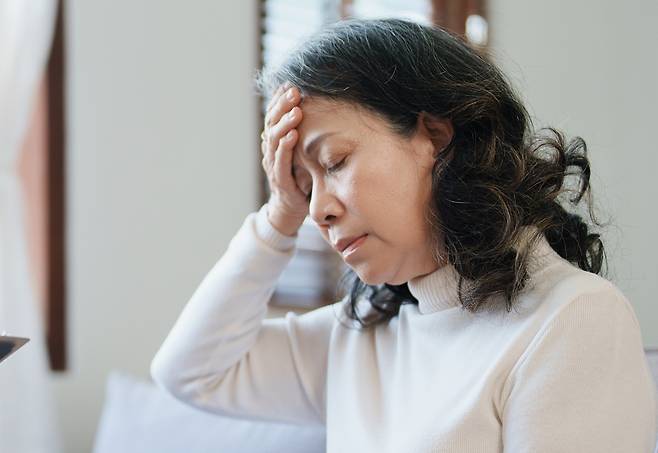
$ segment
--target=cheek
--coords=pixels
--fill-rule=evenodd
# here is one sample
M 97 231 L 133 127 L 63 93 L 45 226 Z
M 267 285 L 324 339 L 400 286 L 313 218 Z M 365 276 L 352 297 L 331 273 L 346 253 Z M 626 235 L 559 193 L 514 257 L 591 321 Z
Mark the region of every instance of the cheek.
M 370 227 L 377 232 L 388 242 L 405 247 L 414 247 L 420 243 L 424 243 L 428 231 L 426 217 L 429 200 L 431 183 L 430 176 L 427 172 L 421 171 L 414 166 L 398 162 L 397 164 L 380 166 L 363 173 L 359 181 L 359 192 L 363 207 L 372 223 Z
M 399 215 L 408 210 L 414 204 L 418 194 L 418 183 L 416 175 L 412 174 L 407 166 L 399 162 L 388 161 L 382 160 L 375 166 L 365 169 L 360 176 L 359 181 L 359 185 L 362 191 L 368 193 L 368 197 L 372 203 L 381 208 L 395 212 Z
M 365 168 L 359 168 L 352 170 L 346 171 L 338 181 L 340 197 L 343 201 L 354 214 L 366 216 L 373 210 L 381 209 L 384 198 L 383 194 L 377 189 L 377 176 L 373 169 Z

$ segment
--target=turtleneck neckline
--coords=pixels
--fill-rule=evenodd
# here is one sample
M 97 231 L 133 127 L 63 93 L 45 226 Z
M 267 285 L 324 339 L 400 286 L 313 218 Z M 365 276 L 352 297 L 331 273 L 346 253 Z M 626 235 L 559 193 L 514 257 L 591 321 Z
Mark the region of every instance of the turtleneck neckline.
M 458 293 L 459 275 L 452 264 L 447 264 L 430 273 L 416 277 L 408 281 L 409 292 L 418 300 L 418 309 L 421 314 L 429 314 L 447 309 L 461 306 Z M 528 265 L 529 278 L 532 279 L 535 273 L 545 267 L 555 257 L 562 258 L 552 248 L 543 234 L 536 244 L 531 253 Z M 527 234 L 532 233 L 536 226 L 523 227 Z M 463 288 L 467 288 L 470 281 L 464 278 Z M 528 236 L 522 236 L 523 240 Z

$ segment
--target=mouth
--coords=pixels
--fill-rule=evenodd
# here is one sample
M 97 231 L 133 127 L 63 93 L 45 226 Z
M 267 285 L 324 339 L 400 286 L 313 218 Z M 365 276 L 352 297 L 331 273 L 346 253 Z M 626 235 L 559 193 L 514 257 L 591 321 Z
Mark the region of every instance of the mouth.
M 350 242 L 341 252 L 342 256 L 345 258 L 349 256 L 355 252 L 366 240 L 368 236 L 367 234 L 360 236 Z

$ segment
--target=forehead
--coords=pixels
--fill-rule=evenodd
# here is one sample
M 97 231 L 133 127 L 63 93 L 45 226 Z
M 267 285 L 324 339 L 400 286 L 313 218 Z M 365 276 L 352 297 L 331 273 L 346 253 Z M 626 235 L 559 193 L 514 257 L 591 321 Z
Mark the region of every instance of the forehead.
M 353 104 L 319 97 L 311 97 L 305 96 L 299 106 L 302 110 L 302 120 L 298 126 L 299 138 L 295 147 L 294 161 L 299 164 L 311 161 L 317 161 L 319 148 L 325 144 L 335 144 L 346 143 L 357 144 L 365 141 L 374 136 L 381 136 L 387 126 L 384 121 L 368 111 Z M 319 143 L 320 146 L 308 146 Z

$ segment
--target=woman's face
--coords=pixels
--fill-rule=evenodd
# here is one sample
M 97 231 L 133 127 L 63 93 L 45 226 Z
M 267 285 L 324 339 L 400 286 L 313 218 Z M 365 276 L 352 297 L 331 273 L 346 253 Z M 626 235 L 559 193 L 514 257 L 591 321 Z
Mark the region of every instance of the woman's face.
M 373 285 L 385 283 L 398 285 L 435 270 L 445 263 L 437 263 L 432 254 L 429 225 L 426 219 L 431 187 L 431 172 L 435 157 L 435 147 L 422 126 L 412 138 L 403 138 L 391 131 L 383 118 L 349 104 L 318 97 L 305 97 L 301 104 L 303 119 L 298 127 L 299 137 L 293 155 L 293 173 L 300 189 L 310 196 L 309 214 L 318 226 L 325 240 L 334 247 L 339 240 L 367 235 L 359 247 L 350 254 L 341 254 L 344 260 L 365 283 Z

